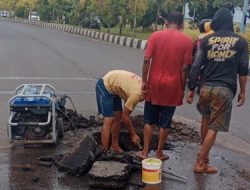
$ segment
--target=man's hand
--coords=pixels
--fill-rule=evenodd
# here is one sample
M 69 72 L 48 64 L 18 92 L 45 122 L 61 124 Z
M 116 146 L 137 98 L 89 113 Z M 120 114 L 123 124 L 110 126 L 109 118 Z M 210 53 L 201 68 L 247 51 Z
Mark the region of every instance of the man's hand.
M 188 93 L 186 101 L 188 102 L 186 103 L 192 104 L 194 95 L 194 91 L 191 91 L 191 89 Z
M 142 82 L 142 85 L 141 89 L 144 95 L 145 94 L 148 92 L 148 83 L 146 82 Z
M 243 105 L 245 101 L 245 93 L 244 92 L 240 92 L 238 96 L 238 105 L 237 106 L 239 107 Z
M 136 145 L 138 145 L 138 144 L 140 141 L 140 137 L 136 134 L 132 136 L 131 137 L 132 143 Z

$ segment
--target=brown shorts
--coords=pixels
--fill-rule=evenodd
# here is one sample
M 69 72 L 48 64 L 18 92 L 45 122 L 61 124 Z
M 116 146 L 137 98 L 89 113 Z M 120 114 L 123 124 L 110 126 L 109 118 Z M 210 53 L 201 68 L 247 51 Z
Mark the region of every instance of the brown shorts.
M 197 109 L 203 117 L 204 116 L 211 116 L 211 118 L 209 122 L 208 128 L 211 129 L 218 131 L 222 131 L 227 132 L 229 128 L 231 116 L 232 106 L 232 101 L 234 97 L 233 93 L 229 88 L 225 87 L 221 87 L 203 86 L 200 91 L 200 96 L 199 101 L 197 104 Z

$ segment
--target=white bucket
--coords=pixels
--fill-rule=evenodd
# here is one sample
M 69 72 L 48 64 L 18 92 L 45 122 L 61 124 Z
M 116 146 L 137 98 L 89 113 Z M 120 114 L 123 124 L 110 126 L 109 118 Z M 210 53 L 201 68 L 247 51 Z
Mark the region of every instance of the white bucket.
M 156 184 L 161 183 L 162 164 L 162 161 L 159 159 L 155 158 L 147 158 L 142 161 L 142 180 L 144 183 L 151 184 Z

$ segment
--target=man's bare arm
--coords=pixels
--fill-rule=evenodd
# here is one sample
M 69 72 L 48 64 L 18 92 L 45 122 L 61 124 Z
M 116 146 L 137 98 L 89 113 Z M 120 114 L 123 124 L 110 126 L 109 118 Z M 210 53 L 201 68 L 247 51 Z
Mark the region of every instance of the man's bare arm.
M 142 78 L 143 82 L 147 82 L 147 78 L 149 70 L 150 60 L 150 58 L 146 58 L 145 56 L 144 61 L 142 73 Z
M 144 61 L 142 72 L 142 92 L 145 93 L 147 92 L 148 88 L 148 75 L 150 64 L 150 58 L 146 58 L 145 56 Z
M 242 106 L 244 104 L 245 100 L 245 91 L 247 80 L 247 76 L 239 76 L 240 91 L 239 95 L 238 96 L 238 106 Z
M 126 128 L 127 128 L 129 132 L 133 143 L 136 144 L 140 141 L 140 139 L 137 135 L 133 126 L 132 123 L 130 116 L 132 112 L 133 111 L 131 111 L 125 107 L 123 112 L 122 119 Z
M 188 76 L 190 67 L 190 65 L 183 65 L 182 72 L 182 86 L 183 92 L 185 89 L 185 88 Z

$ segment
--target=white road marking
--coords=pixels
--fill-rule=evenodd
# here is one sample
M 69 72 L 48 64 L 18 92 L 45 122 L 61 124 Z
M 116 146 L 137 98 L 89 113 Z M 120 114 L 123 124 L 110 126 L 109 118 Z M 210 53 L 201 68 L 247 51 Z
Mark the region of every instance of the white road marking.
M 63 94 L 95 94 L 95 92 L 93 91 L 57 91 L 57 94 L 60 94 L 58 95 Z M 0 90 L 0 94 L 5 95 L 14 95 L 15 91 L 11 91 L 10 89 L 10 91 L 6 90 Z
M 98 80 L 96 78 L 92 78 L 78 77 L 68 77 L 64 78 L 58 77 L 0 77 L 0 80 L 73 80 L 88 81 L 94 81 Z

